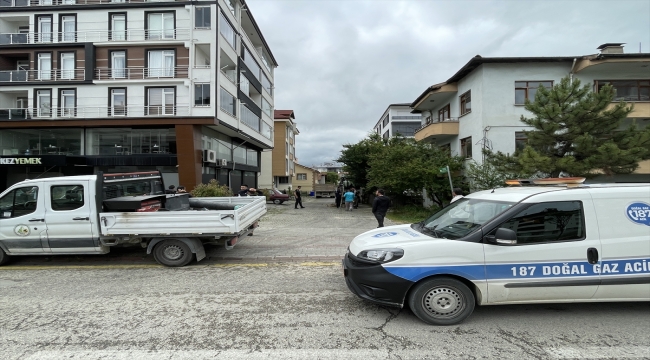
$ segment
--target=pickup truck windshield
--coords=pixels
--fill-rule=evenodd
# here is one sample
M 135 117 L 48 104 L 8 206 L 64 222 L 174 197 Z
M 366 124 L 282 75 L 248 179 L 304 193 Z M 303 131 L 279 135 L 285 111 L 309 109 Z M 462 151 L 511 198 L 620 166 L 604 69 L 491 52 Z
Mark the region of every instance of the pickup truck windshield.
M 493 218 L 510 208 L 515 203 L 463 198 L 455 202 L 436 213 L 429 218 L 413 227 L 416 230 L 438 238 L 451 239 L 458 239 L 464 237 L 479 228 Z
M 152 186 L 152 179 L 144 179 L 140 180 L 133 180 L 110 183 L 105 184 L 103 190 L 103 198 L 106 200 L 118 197 L 127 196 L 156 195 L 163 194 L 162 186 L 159 181 L 154 181 Z

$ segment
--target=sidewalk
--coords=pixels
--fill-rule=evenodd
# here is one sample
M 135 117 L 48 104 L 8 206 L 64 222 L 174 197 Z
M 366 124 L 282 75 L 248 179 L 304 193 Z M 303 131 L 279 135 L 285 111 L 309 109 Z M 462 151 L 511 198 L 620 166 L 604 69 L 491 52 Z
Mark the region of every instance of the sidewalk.
M 219 248 L 210 250 L 208 256 L 212 259 L 228 262 L 261 262 L 284 261 L 333 261 L 342 259 L 349 244 L 354 237 L 364 232 L 377 227 L 377 222 L 371 211 L 371 207 L 366 204 L 360 204 L 358 209 L 351 211 L 345 211 L 342 207 L 338 209 L 334 206 L 329 207 L 328 204 L 334 205 L 334 199 L 324 198 L 303 197 L 304 209 L 294 209 L 294 202 L 287 202 L 281 205 L 267 204 L 267 214 L 261 219 L 259 228 L 255 230 L 254 236 L 246 237 L 230 251 Z M 390 220 L 386 219 L 385 226 L 395 225 Z

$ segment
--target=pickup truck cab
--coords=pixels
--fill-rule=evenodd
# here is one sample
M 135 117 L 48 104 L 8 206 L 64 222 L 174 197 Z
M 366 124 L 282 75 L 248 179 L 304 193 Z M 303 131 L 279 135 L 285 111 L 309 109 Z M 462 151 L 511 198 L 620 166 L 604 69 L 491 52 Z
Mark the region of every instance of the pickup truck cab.
M 406 301 L 414 314 L 429 324 L 448 325 L 459 323 L 469 316 L 476 305 L 532 303 L 650 301 L 650 184 L 611 184 L 605 185 L 522 187 L 499 188 L 471 194 L 449 205 L 421 223 L 381 228 L 364 233 L 354 238 L 343 261 L 345 280 L 350 290 L 361 298 L 385 305 L 402 307 Z
M 161 173 L 155 172 L 132 173 L 61 177 L 27 180 L 16 184 L 0 194 L 0 264 L 5 263 L 11 256 L 28 255 L 83 254 L 104 254 L 109 252 L 111 247 L 126 244 L 139 244 L 160 263 L 167 266 L 185 266 L 196 256 L 197 262 L 205 257 L 204 243 L 222 244 L 228 249 L 232 248 L 242 236 L 252 234 L 260 218 L 266 211 L 265 197 L 200 198 L 201 200 L 221 205 L 224 210 L 191 209 L 188 194 L 165 195 Z

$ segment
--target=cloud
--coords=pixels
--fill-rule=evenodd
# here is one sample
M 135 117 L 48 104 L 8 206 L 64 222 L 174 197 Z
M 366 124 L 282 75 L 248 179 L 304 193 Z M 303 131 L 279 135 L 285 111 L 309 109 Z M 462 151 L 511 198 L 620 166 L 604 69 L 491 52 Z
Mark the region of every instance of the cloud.
M 645 52 L 650 52 L 650 2 L 646 0 L 552 0 L 502 1 L 478 0 L 246 0 L 249 7 L 280 66 L 275 70 L 275 109 L 294 109 L 300 133 L 296 139 L 296 154 L 301 164 L 311 166 L 338 158 L 343 144 L 356 143 L 368 135 L 389 104 L 411 102 L 429 86 L 446 80 L 474 56 L 570 56 L 597 53 L 596 46 L 606 42 L 628 42 L 627 52 L 636 52 L 641 41 Z

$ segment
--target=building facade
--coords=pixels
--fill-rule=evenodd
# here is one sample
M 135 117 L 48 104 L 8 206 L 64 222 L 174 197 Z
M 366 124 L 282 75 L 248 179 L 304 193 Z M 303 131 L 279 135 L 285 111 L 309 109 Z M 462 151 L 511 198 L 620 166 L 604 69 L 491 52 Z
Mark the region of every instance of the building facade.
M 295 154 L 296 137 L 299 133 L 295 119 L 295 115 L 293 110 L 274 110 L 274 147 L 272 153 L 272 172 L 274 187 L 281 189 L 294 188 L 292 184 L 295 176 L 295 165 L 297 161 Z
M 623 100 L 634 104 L 634 110 L 623 123 L 622 128 L 635 124 L 642 129 L 650 125 L 650 54 L 636 53 L 624 54 L 622 44 L 603 44 L 599 54 L 583 56 L 562 57 L 495 58 L 474 57 L 447 81 L 429 87 L 410 105 L 414 113 L 422 113 L 422 125 L 415 133 L 415 140 L 430 142 L 446 148 L 454 155 L 459 155 L 482 163 L 482 149 L 512 153 L 526 144 L 525 130 L 532 130 L 520 121 L 520 117 L 533 115 L 524 108 L 525 99 L 533 100 L 538 86 L 551 87 L 567 76 L 580 80 L 582 84 L 592 84 L 595 91 L 601 86 L 608 83 L 615 87 L 617 93 L 615 101 Z M 650 161 L 643 161 L 635 174 L 615 176 L 614 181 L 650 181 Z
M 319 172 L 315 169 L 296 163 L 295 166 L 296 175 L 293 181 L 293 187 L 301 186 L 303 191 L 309 192 L 314 191 L 314 185 L 320 183 L 321 176 Z
M 234 188 L 246 181 L 255 186 L 261 169 L 260 152 L 273 147 L 273 76 L 277 63 L 244 0 L 194 1 L 159 0 L 155 2 L 142 0 L 10 0 L 0 2 L 0 176 L 0 190 L 25 178 L 159 169 L 163 173 L 166 183 L 191 187 L 214 178 Z
M 389 105 L 382 115 L 380 119 L 376 124 L 373 131 L 386 139 L 390 137 L 399 135 L 405 137 L 413 137 L 416 130 L 421 127 L 421 114 L 417 113 L 411 113 L 410 103 L 404 103 L 402 104 L 393 104 Z

